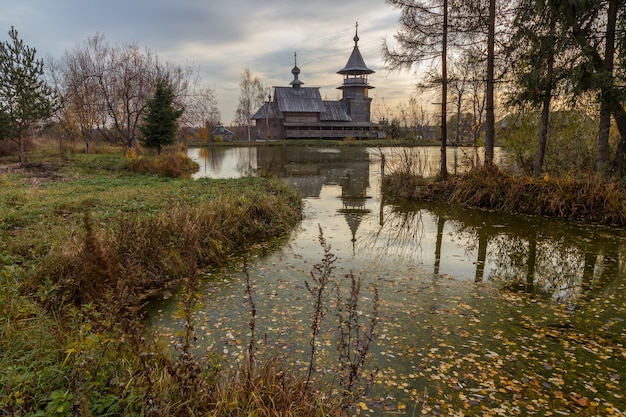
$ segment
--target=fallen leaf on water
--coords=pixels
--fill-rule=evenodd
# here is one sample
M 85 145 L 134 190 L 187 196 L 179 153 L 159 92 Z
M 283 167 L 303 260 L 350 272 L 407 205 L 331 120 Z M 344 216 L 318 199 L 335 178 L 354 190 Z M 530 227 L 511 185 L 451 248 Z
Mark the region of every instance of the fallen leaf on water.
M 583 397 L 577 394 L 573 393 L 570 396 L 570 397 L 574 403 L 581 407 L 587 407 L 590 405 L 590 401 L 587 397 Z

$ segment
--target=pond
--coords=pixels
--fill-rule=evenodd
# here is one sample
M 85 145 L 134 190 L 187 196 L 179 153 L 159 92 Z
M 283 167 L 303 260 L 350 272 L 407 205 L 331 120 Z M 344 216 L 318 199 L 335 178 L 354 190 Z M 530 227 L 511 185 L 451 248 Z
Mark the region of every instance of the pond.
M 351 275 L 362 280 L 359 310 L 364 323 L 371 311 L 374 285 L 380 298 L 377 334 L 365 372 L 377 370 L 372 386 L 353 411 L 360 415 L 615 415 L 626 413 L 626 304 L 625 277 L 626 233 L 620 229 L 471 209 L 435 203 L 398 204 L 383 199 L 379 190 L 383 155 L 386 171 L 409 161 L 425 173 L 437 171 L 439 148 L 289 147 L 264 147 L 192 148 L 188 154 L 201 165 L 198 176 L 233 177 L 271 172 L 299 189 L 305 201 L 305 220 L 287 239 L 269 243 L 247 261 L 247 270 L 254 287 L 259 355 L 281 355 L 287 363 L 306 374 L 313 300 L 304 282 L 312 284 L 310 272 L 325 254 L 318 240 L 321 232 L 337 258 L 333 278 L 346 289 Z M 200 348 L 222 353 L 232 367 L 242 358 L 249 341 L 243 260 L 222 269 L 207 271 L 196 319 Z M 150 306 L 149 325 L 173 340 L 181 325 L 173 317 L 177 307 L 176 296 Z M 331 375 L 337 366 L 333 332 L 335 316 L 330 309 L 320 340 L 320 355 L 316 363 L 316 376 Z M 450 171 L 465 169 L 477 159 L 472 149 L 452 148 L 447 157 Z

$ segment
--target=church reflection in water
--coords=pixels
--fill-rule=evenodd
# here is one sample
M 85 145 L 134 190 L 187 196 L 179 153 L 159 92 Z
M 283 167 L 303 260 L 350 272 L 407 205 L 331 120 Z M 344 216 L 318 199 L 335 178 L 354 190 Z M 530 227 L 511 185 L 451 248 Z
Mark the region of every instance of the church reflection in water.
M 354 262 L 363 265 L 375 258 L 382 259 L 375 267 L 396 268 L 409 264 L 435 277 L 449 276 L 459 280 L 496 283 L 506 290 L 521 291 L 560 301 L 568 301 L 582 297 L 593 297 L 610 287 L 626 274 L 626 236 L 623 231 L 608 228 L 590 227 L 538 217 L 527 217 L 465 208 L 439 203 L 388 203 L 378 193 L 380 173 L 375 150 L 359 147 L 339 146 L 317 147 L 261 146 L 255 147 L 214 148 L 191 156 L 201 165 L 201 175 L 218 178 L 268 174 L 277 176 L 295 187 L 316 211 L 315 216 L 321 227 L 334 230 L 333 247 L 343 253 L 350 251 Z M 312 231 L 299 233 L 299 242 L 314 242 L 317 228 Z
M 261 170 L 270 172 L 297 188 L 304 198 L 319 198 L 322 191 L 323 186 L 337 186 L 341 187 L 340 206 L 336 210 L 344 216 L 352 236 L 353 249 L 357 239 L 358 229 L 364 215 L 372 211 L 366 207 L 366 202 L 371 196 L 366 195 L 370 184 L 370 156 L 366 147 L 349 147 L 345 146 L 333 148 L 269 147 L 260 147 L 257 152 L 257 162 Z

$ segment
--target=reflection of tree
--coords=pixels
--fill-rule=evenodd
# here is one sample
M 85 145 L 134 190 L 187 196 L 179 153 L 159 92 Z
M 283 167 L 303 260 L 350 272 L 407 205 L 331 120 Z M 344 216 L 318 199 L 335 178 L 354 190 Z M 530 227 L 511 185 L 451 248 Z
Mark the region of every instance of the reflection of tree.
M 584 268 L 586 273 L 583 277 L 582 287 L 586 298 L 593 298 L 594 294 L 610 284 L 617 276 L 625 276 L 624 264 L 620 262 L 620 258 L 624 255 L 622 249 L 619 245 L 620 241 L 616 239 L 599 239 L 597 243 L 599 249 L 595 252 L 585 253 L 585 266 Z
M 526 281 L 526 286 L 525 290 L 530 293 L 534 292 L 534 285 L 536 264 L 537 252 L 537 235 L 536 231 L 529 239 L 528 252 L 527 262 Z
M 478 238 L 478 252 L 476 264 L 475 282 L 481 282 L 483 281 L 485 265 L 486 261 L 487 250 L 487 246 L 489 238 L 489 234 L 487 233 L 482 228 L 477 230 Z
M 204 167 L 210 167 L 212 171 L 217 171 L 221 170 L 224 160 L 226 153 L 226 148 L 202 147 L 199 151 L 200 157 L 204 164 Z
M 256 154 L 255 149 L 251 147 L 245 148 L 235 148 L 238 155 L 236 167 L 238 173 L 242 176 L 252 176 L 256 175 L 257 167 Z
M 199 156 L 205 171 L 222 172 L 225 164 L 227 169 L 233 166 L 230 165 L 231 160 L 234 161 L 235 172 L 241 177 L 252 176 L 256 175 L 257 168 L 256 155 L 256 149 L 251 147 L 237 147 L 233 148 L 223 147 L 203 147 L 199 149 Z
M 424 224 L 423 214 L 421 210 L 404 210 L 392 205 L 385 205 L 381 203 L 381 207 L 379 215 L 379 227 L 377 231 L 368 237 L 366 246 L 372 248 L 378 248 L 382 256 L 385 256 L 393 254 L 403 258 L 411 258 L 416 257 L 420 260 L 423 253 L 422 242 L 426 235 Z
M 439 274 L 440 263 L 441 257 L 441 249 L 443 237 L 443 232 L 445 224 L 445 217 L 439 217 L 437 223 L 436 247 L 435 252 L 435 256 L 434 273 L 435 275 Z
M 623 268 L 619 261 L 621 239 L 610 233 L 600 233 L 595 227 L 589 229 L 570 223 L 539 218 L 516 216 L 510 214 L 473 210 L 441 204 L 423 202 L 408 206 L 393 206 L 384 209 L 385 218 L 380 227 L 390 229 L 384 233 L 391 235 L 391 230 L 396 230 L 395 246 L 410 245 L 415 230 L 423 232 L 423 224 L 417 226 L 406 220 L 416 217 L 432 216 L 437 219 L 434 271 L 439 274 L 441 257 L 446 248 L 442 246 L 443 226 L 447 221 L 451 224 L 450 236 L 453 241 L 467 243 L 457 243 L 476 264 L 475 281 L 479 282 L 486 279 L 496 282 L 505 290 L 523 291 L 560 301 L 574 301 L 582 295 L 592 296 L 593 292 L 605 286 L 619 276 Z M 399 231 L 403 227 L 420 227 L 418 229 Z
M 535 234 L 524 237 L 505 235 L 500 236 L 493 255 L 497 260 L 491 274 L 494 281 L 499 282 L 507 289 L 524 291 L 560 301 L 572 300 L 578 297 L 580 293 L 584 269 L 584 253 L 577 247 L 571 245 L 565 238 L 539 237 Z

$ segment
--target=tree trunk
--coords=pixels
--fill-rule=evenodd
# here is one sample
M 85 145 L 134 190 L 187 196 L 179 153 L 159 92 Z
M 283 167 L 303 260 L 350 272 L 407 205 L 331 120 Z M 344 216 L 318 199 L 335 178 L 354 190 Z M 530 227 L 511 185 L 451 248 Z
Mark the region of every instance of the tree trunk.
M 620 134 L 620 138 L 613 163 L 613 167 L 618 176 L 623 176 L 625 168 L 626 140 L 626 112 L 620 103 L 616 100 L 610 101 L 611 110 L 616 121 L 617 127 Z
M 487 86 L 486 91 L 486 127 L 485 150 L 485 166 L 493 165 L 494 159 L 495 130 L 494 97 L 494 86 L 495 82 L 494 77 L 495 47 L 495 0 L 489 0 L 489 7 L 488 29 L 487 50 L 487 67 L 486 82 Z
M 601 107 L 601 130 L 605 128 L 605 124 L 610 126 L 610 119 L 607 123 L 606 111 L 610 109 L 616 121 L 617 127 L 620 134 L 620 138 L 614 159 L 611 163 L 611 167 L 620 177 L 624 172 L 625 167 L 626 137 L 626 112 L 617 98 L 617 94 L 614 83 L 613 66 L 615 50 L 616 23 L 618 12 L 618 0 L 610 0 L 608 3 L 606 38 L 605 43 L 605 59 L 602 58 L 598 52 L 591 44 L 585 33 L 582 29 L 579 22 L 572 19 L 569 22 L 573 30 L 575 38 L 583 50 L 588 51 L 587 53 L 593 64 L 594 70 L 605 77 L 605 84 L 601 87 L 602 91 L 600 95 Z M 608 147 L 608 142 L 604 143 L 603 133 L 599 130 L 598 141 L 598 158 L 604 157 L 600 155 L 600 146 L 604 147 Z M 603 109 L 605 113 L 603 117 L 602 113 Z M 601 150 L 605 153 L 605 148 Z
M 461 115 L 462 99 L 462 95 L 460 91 L 458 91 L 457 110 L 456 130 L 455 137 L 455 145 L 459 145 L 458 144 L 460 140 L 460 127 Z
M 21 134 L 20 133 L 18 140 L 18 146 L 19 162 L 21 163 L 25 162 L 24 140 Z
M 543 101 L 542 106 L 541 122 L 539 134 L 539 143 L 536 161 L 533 170 L 533 175 L 537 177 L 541 175 L 544 161 L 549 124 L 549 120 L 551 100 L 553 85 L 554 59 L 554 49 L 553 44 L 548 46 L 548 55 L 546 71 L 546 75 Z M 551 37 L 547 42 L 552 42 L 554 35 L 551 28 Z
M 606 171 L 608 167 L 610 156 L 609 135 L 610 131 L 611 113 L 610 104 L 604 100 L 601 99 L 601 104 L 599 120 L 599 129 L 597 137 L 597 153 L 595 165 L 596 170 L 601 173 Z M 601 94 L 602 96 L 607 93 L 603 91 Z
M 539 143 L 537 157 L 533 169 L 533 176 L 538 177 L 541 175 L 543 166 L 547 139 L 549 120 L 551 96 L 551 88 L 548 88 L 548 91 L 545 92 L 545 96 L 543 102 L 543 106 L 541 116 L 541 121 L 539 135 Z
M 441 117 L 442 121 L 441 136 L 441 141 L 440 180 L 446 180 L 448 176 L 447 167 L 447 152 L 446 148 L 447 136 L 447 58 L 447 43 L 448 21 L 448 0 L 443 0 L 443 20 L 442 43 L 442 90 Z
M 609 144 L 610 120 L 610 108 L 607 102 L 613 88 L 613 74 L 615 50 L 616 25 L 617 15 L 617 7 L 616 0 L 610 0 L 607 15 L 607 23 L 605 49 L 603 71 L 608 77 L 606 82 L 609 85 L 603 87 L 601 91 L 600 125 L 599 125 L 597 149 L 596 168 L 599 172 L 605 170 L 609 161 L 609 155 L 610 151 Z M 623 163 L 620 163 L 619 171 L 623 169 Z

